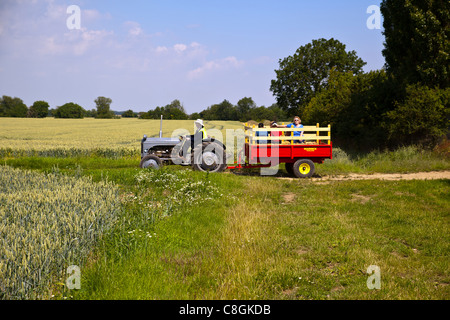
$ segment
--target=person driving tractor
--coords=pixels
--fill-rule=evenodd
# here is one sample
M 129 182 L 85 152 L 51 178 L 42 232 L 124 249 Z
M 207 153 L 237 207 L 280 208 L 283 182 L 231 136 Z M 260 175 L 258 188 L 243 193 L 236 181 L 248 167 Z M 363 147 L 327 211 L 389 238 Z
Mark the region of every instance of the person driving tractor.
M 207 138 L 207 133 L 205 128 L 201 119 L 197 119 L 194 123 L 195 128 L 195 132 L 194 135 L 190 135 L 190 143 L 187 142 L 189 141 L 185 141 L 182 147 L 182 154 L 180 155 L 183 160 L 186 161 L 186 156 L 189 148 L 190 146 L 192 151 L 196 146 L 196 145 L 201 144 L 202 140 Z

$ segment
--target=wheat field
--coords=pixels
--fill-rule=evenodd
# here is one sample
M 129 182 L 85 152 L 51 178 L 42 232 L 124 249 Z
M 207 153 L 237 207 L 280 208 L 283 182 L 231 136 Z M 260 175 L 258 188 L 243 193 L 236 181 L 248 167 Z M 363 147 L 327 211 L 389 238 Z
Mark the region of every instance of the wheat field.
M 140 149 L 140 141 L 145 133 L 149 137 L 158 137 L 160 129 L 160 120 L 143 120 L 134 118 L 108 119 L 95 119 L 91 118 L 79 119 L 65 119 L 45 118 L 41 119 L 27 118 L 0 118 L 0 156 L 6 157 L 25 156 L 55 156 L 59 157 L 70 156 L 82 156 L 97 155 L 113 157 L 118 156 L 130 156 L 138 154 Z M 175 132 L 184 132 L 188 134 L 193 134 L 194 128 L 194 120 L 163 120 L 162 137 L 172 137 Z M 206 129 L 213 133 L 221 132 L 226 137 L 226 129 L 243 129 L 242 123 L 226 121 L 204 121 Z
M 109 182 L 94 183 L 90 177 L 74 177 L 53 173 L 46 174 L 38 172 L 17 169 L 0 165 L 0 299 L 25 299 L 42 298 L 48 291 L 47 285 L 70 265 L 82 265 L 93 245 L 104 232 L 112 227 L 121 209 L 117 187 Z

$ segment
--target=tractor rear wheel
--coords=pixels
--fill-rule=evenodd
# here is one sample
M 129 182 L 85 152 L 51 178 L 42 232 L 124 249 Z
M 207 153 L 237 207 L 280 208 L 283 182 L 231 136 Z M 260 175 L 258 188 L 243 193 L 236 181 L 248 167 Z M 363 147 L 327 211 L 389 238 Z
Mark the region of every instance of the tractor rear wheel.
M 314 173 L 315 172 L 315 168 L 314 164 L 311 160 L 307 159 L 298 159 L 293 165 L 293 173 L 295 177 L 300 178 L 307 178 L 311 177 Z
M 224 171 L 227 167 L 226 160 L 226 154 L 222 146 L 216 143 L 212 142 L 204 142 L 195 147 L 191 154 L 191 165 L 194 170 L 199 171 L 220 172 Z
M 140 163 L 140 167 L 143 168 L 155 169 L 159 169 L 163 166 L 163 162 L 162 161 L 158 156 L 154 155 L 147 155 L 143 157 Z

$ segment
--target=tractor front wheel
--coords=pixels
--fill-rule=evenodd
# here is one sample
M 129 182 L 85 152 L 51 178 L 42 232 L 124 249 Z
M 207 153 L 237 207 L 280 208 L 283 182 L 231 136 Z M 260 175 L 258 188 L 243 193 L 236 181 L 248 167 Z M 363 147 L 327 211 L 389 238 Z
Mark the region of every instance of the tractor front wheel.
M 141 168 L 158 169 L 159 169 L 163 166 L 163 162 L 162 161 L 158 156 L 154 155 L 146 155 L 141 159 L 140 166 Z

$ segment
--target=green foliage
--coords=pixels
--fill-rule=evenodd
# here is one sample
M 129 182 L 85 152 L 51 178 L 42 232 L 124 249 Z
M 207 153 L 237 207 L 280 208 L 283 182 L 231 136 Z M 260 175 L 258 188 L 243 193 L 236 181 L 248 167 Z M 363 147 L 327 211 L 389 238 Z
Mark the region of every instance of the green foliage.
M 234 121 L 238 120 L 238 115 L 236 107 L 227 100 L 223 100 L 221 103 L 212 105 L 205 110 L 200 113 L 203 119 L 207 120 L 211 120 L 215 119 L 220 120 L 234 120 Z
M 385 39 L 385 47 L 383 54 L 386 60 L 387 71 L 395 75 L 398 81 L 406 84 L 410 84 L 419 82 L 430 87 L 438 86 L 444 88 L 449 86 L 449 68 L 450 64 L 449 55 L 450 44 L 448 39 L 449 35 L 450 7 L 448 1 L 438 0 L 383 0 L 380 8 L 384 18 L 383 22 Z
M 138 116 L 130 109 L 122 113 L 122 117 L 127 118 L 132 118 Z
M 396 102 L 394 110 L 387 112 L 387 118 L 390 120 L 387 126 L 392 139 L 399 140 L 408 143 L 431 143 L 431 146 L 435 144 L 439 138 L 447 133 L 450 125 L 449 116 L 450 118 L 450 88 L 444 89 L 433 89 L 422 85 L 417 84 L 406 87 L 406 97 L 404 101 Z
M 160 119 L 161 115 L 162 115 L 164 119 L 183 120 L 189 119 L 189 117 L 186 113 L 184 108 L 180 101 L 176 99 L 169 104 L 163 107 L 157 107 L 153 110 L 149 110 L 148 112 L 140 114 L 140 119 Z
M 236 105 L 233 105 L 227 100 L 222 101 L 221 103 L 212 105 L 205 110 L 199 113 L 199 117 L 208 120 L 218 119 L 221 120 L 231 120 L 243 122 L 251 120 L 259 121 L 266 120 L 271 120 L 278 121 L 287 119 L 286 111 L 282 110 L 276 103 L 269 107 L 261 106 L 258 107 L 251 97 L 245 97 L 240 99 Z
M 85 111 L 81 106 L 75 103 L 71 102 L 69 102 L 57 108 L 54 113 L 54 117 L 57 118 L 78 118 L 80 119 L 84 117 Z
M 45 101 L 35 101 L 32 106 L 31 105 L 28 112 L 28 116 L 34 118 L 43 118 L 47 117 L 49 109 L 49 104 Z
M 249 120 L 253 117 L 249 114 L 251 110 L 256 108 L 257 107 L 255 103 L 251 97 L 245 97 L 241 99 L 237 103 L 236 107 L 239 120 L 239 121 L 244 122 Z
M 291 114 L 301 114 L 307 103 L 319 92 L 326 86 L 329 73 L 333 68 L 338 71 L 345 72 L 350 71 L 356 74 L 362 72 L 362 67 L 366 64 L 362 59 L 358 58 L 355 51 L 346 52 L 344 44 L 332 38 L 328 40 L 322 39 L 314 40 L 310 43 L 297 49 L 296 53 L 292 56 L 279 60 L 279 69 L 275 70 L 277 78 L 276 80 L 272 80 L 270 89 L 276 97 L 278 105 Z
M 26 117 L 27 115 L 28 108 L 27 107 L 20 98 L 14 97 L 14 98 L 7 96 L 4 95 L 0 100 L 0 117 Z
M 351 72 L 342 73 L 337 71 L 336 69 L 332 69 L 329 74 L 328 81 L 325 89 L 315 95 L 307 105 L 305 108 L 302 116 L 305 123 L 320 123 L 321 126 L 325 126 L 331 124 L 333 130 L 335 131 L 337 125 L 338 127 L 342 112 L 348 108 L 351 102 L 352 95 L 355 90 L 356 82 L 356 76 Z
M 95 117 L 97 118 L 106 119 L 110 119 L 114 117 L 114 113 L 110 110 L 110 105 L 113 101 L 109 98 L 104 97 L 100 96 L 95 101 L 95 102 L 97 109 L 97 113 Z
M 321 127 L 331 124 L 333 140 L 351 148 L 362 149 L 384 147 L 387 143 L 387 134 L 384 128 L 385 122 L 385 113 L 391 109 L 392 102 L 389 101 L 395 96 L 395 90 L 383 69 L 355 75 L 351 72 L 345 73 L 332 69 L 329 75 L 328 81 L 323 90 L 314 97 L 306 107 L 303 116 L 305 123 L 320 123 Z

